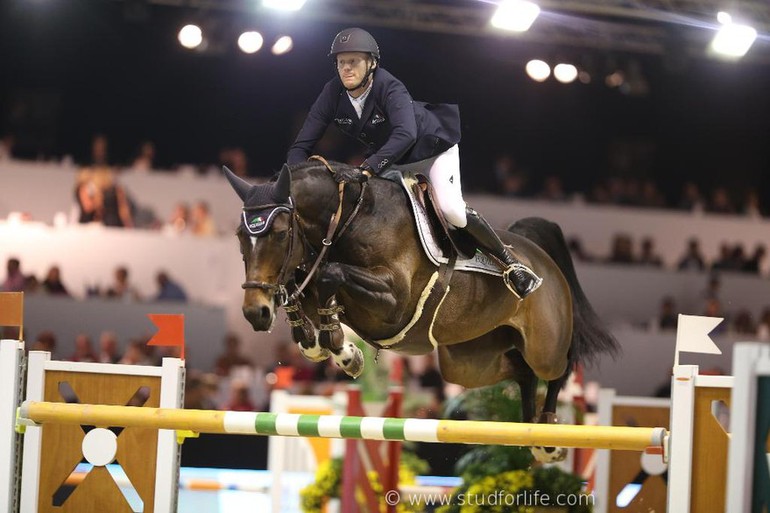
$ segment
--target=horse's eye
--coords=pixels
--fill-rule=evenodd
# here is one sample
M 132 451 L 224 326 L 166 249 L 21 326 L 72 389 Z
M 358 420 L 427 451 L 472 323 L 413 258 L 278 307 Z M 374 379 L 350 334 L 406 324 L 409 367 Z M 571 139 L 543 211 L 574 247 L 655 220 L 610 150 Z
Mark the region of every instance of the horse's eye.
M 277 241 L 283 241 L 287 238 L 288 232 L 286 231 L 280 231 L 278 232 L 274 232 L 274 236 Z

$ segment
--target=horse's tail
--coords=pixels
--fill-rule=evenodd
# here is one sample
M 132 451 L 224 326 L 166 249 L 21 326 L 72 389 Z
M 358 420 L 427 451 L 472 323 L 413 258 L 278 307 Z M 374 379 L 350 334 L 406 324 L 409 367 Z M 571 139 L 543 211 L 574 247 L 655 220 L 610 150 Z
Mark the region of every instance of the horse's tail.
M 568 282 L 571 293 L 573 309 L 573 329 L 571 345 L 569 353 L 570 369 L 578 362 L 589 364 L 595 363 L 601 353 L 610 354 L 614 359 L 619 354 L 620 348 L 617 341 L 597 315 L 585 294 L 578 280 L 570 253 L 562 231 L 558 224 L 536 217 L 530 217 L 519 220 L 507 229 L 512 232 L 530 239 L 544 250 L 555 262 Z

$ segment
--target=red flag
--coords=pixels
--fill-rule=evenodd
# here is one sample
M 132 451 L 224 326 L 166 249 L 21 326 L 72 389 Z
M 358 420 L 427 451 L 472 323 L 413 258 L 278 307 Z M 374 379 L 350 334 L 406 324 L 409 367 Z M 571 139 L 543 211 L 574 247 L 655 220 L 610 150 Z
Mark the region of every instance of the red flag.
M 149 340 L 148 345 L 155 346 L 173 346 L 180 347 L 180 354 L 181 360 L 185 358 L 184 320 L 184 314 L 148 314 L 148 316 L 153 323 L 158 328 L 158 332 Z

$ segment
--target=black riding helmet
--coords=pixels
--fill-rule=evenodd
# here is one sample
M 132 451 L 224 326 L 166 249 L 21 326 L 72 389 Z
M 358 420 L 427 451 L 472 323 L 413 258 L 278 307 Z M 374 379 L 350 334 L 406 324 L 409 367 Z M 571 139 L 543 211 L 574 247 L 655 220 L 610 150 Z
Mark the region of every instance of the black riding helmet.
M 372 35 L 368 32 L 360 28 L 349 28 L 341 31 L 336 35 L 331 46 L 329 57 L 335 56 L 339 53 L 346 52 L 362 52 L 371 54 L 378 62 L 380 59 L 380 54 L 378 44 Z
M 345 88 L 351 91 L 355 90 L 366 84 L 380 58 L 380 53 L 378 45 L 373 36 L 368 32 L 360 28 L 349 28 L 341 31 L 336 35 L 332 43 L 328 57 L 335 57 L 338 53 L 349 52 L 361 52 L 366 53 L 373 57 L 374 63 L 370 62 L 367 72 L 360 83 L 352 88 Z

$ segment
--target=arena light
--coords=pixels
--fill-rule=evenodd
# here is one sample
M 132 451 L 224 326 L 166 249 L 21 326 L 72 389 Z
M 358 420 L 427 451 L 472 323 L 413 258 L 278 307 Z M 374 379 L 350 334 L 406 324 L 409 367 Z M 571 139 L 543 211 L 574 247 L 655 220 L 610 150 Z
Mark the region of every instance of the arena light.
M 538 16 L 540 12 L 539 6 L 532 2 L 525 0 L 503 0 L 499 5 L 491 20 L 491 25 L 499 29 L 520 32 L 524 32 L 528 30 Z
M 238 46 L 244 53 L 251 54 L 255 53 L 260 50 L 263 45 L 263 37 L 258 31 L 248 31 L 241 34 L 238 39 Z
M 281 55 L 289 52 L 293 47 L 293 39 L 289 36 L 282 36 L 277 39 L 273 46 L 271 51 L 275 55 Z
M 717 19 L 723 25 L 717 33 L 711 43 L 711 50 L 715 53 L 722 56 L 730 58 L 739 58 L 744 56 L 752 46 L 757 36 L 757 31 L 753 27 L 743 24 L 733 23 L 732 17 L 727 12 L 718 12 Z
M 297 11 L 301 9 L 305 3 L 306 0 L 262 0 L 262 6 L 267 8 L 285 11 Z
M 187 24 L 178 32 L 178 40 L 183 47 L 190 49 L 194 49 L 201 45 L 203 38 L 203 34 L 201 29 L 199 26 L 192 24 Z
M 553 71 L 554 73 L 554 77 L 560 82 L 565 84 L 573 82 L 577 78 L 578 74 L 578 70 L 574 65 L 565 63 L 560 63 L 555 66 Z
M 540 82 L 544 81 L 549 77 L 551 73 L 551 68 L 545 61 L 535 59 L 528 62 L 525 67 L 526 72 L 531 79 Z

